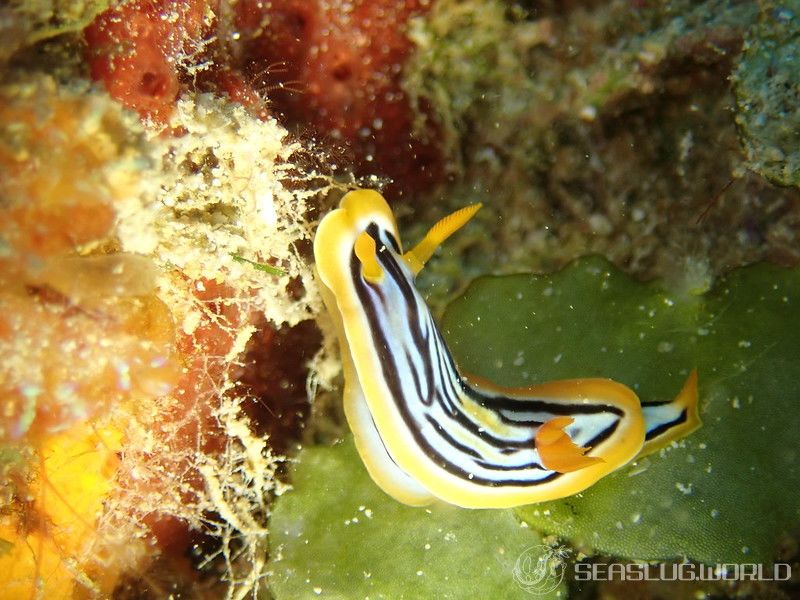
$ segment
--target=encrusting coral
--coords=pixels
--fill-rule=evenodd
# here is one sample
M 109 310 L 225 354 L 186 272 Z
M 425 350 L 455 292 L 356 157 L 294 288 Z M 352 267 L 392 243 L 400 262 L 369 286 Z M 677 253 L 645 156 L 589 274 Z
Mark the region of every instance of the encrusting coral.
M 51 79 L 39 78 L 5 86 L 0 100 L 2 189 L 3 205 L 2 254 L 0 261 L 3 354 L 4 422 L 0 429 L 0 441 L 18 440 L 23 436 L 43 437 L 103 412 L 134 393 L 164 394 L 176 380 L 171 319 L 166 305 L 155 295 L 156 266 L 144 257 L 113 251 L 114 204 L 139 191 L 138 176 L 144 156 L 144 139 L 127 129 L 136 123 L 103 96 L 86 95 L 85 86 L 72 90 L 59 89 Z
M 147 258 L 115 252 L 112 234 L 115 202 L 140 191 L 139 172 L 145 158 L 145 144 L 132 119 L 106 97 L 88 93 L 88 87 L 59 88 L 51 78 L 36 77 L 5 85 L 0 92 L 0 182 L 2 225 L 0 352 L 0 389 L 3 419 L 0 425 L 0 443 L 4 449 L 1 537 L 9 547 L 0 558 L 0 579 L 10 598 L 63 593 L 77 584 L 99 595 L 112 590 L 120 570 L 136 566 L 137 544 L 131 544 L 125 552 L 105 552 L 114 541 L 96 528 L 96 521 L 113 489 L 126 406 L 166 393 L 176 381 L 180 367 L 175 352 L 172 320 L 167 306 L 155 294 L 155 265 Z
M 175 111 L 176 99 L 187 90 L 208 90 L 241 103 L 263 119 L 274 115 L 304 136 L 318 139 L 322 145 L 337 151 L 336 170 L 364 177 L 381 176 L 393 194 L 414 201 L 410 193 L 428 190 L 443 179 L 444 167 L 437 124 L 429 119 L 425 128 L 414 127 L 421 113 L 427 112 L 424 99 L 412 105 L 402 83 L 404 66 L 415 48 L 406 33 L 406 24 L 412 16 L 427 13 L 432 3 L 422 0 L 387 1 L 291 0 L 220 2 L 213 0 L 134 0 L 105 10 L 84 31 L 87 61 L 92 79 L 102 82 L 112 96 L 148 120 L 164 125 Z
M 797 66 L 800 55 L 800 30 L 797 26 L 797 3 L 761 2 L 759 22 L 751 26 L 745 38 L 744 48 L 733 76 L 737 101 L 736 121 L 740 130 L 741 142 L 747 157 L 747 166 L 778 185 L 800 186 L 800 87 L 800 71 Z
M 123 248 L 152 256 L 163 274 L 159 292 L 172 308 L 180 330 L 178 343 L 188 367 L 161 411 L 146 415 L 134 433 L 130 460 L 132 468 L 145 463 L 149 471 L 139 475 L 144 484 L 124 501 L 132 508 L 141 507 L 176 517 L 217 537 L 227 567 L 231 593 L 240 594 L 258 586 L 265 557 L 267 505 L 270 494 L 281 491 L 274 472 L 282 459 L 274 455 L 263 438 L 257 437 L 244 411 L 252 399 L 236 380 L 245 365 L 241 357 L 258 325 L 294 327 L 317 312 L 320 300 L 311 273 L 296 244 L 311 235 L 307 203 L 317 192 L 303 191 L 304 182 L 310 185 L 313 175 L 302 175 L 290 159 L 301 147 L 282 142 L 287 133 L 272 120 L 258 121 L 244 109 L 208 95 L 182 98 L 169 125 L 182 134 L 152 141 L 160 158 L 159 190 L 153 197 L 134 199 L 120 208 L 119 234 Z M 252 265 L 273 262 L 284 274 L 270 276 Z M 305 378 L 307 370 L 294 375 Z
M 791 140 L 792 88 L 765 96 L 757 75 L 767 63 L 757 59 L 755 72 L 735 63 L 751 63 L 778 39 L 791 39 L 789 12 L 762 10 L 754 3 L 707 0 L 703 2 L 633 3 L 623 0 L 600 3 L 535 2 L 511 6 L 497 0 L 438 0 L 425 16 L 413 19 L 409 32 L 419 49 L 406 66 L 405 86 L 412 97 L 428 98 L 434 118 L 441 122 L 449 162 L 463 175 L 448 189 L 447 206 L 430 202 L 431 214 L 419 211 L 414 220 L 432 222 L 452 208 L 478 201 L 491 202 L 497 212 L 477 215 L 481 234 L 461 236 L 451 247 L 453 260 L 441 261 L 420 277 L 439 284 L 432 293 L 446 295 L 478 273 L 551 270 L 587 253 L 601 253 L 630 273 L 646 279 L 662 276 L 678 280 L 680 271 L 701 267 L 712 279 L 731 267 L 763 259 L 797 265 L 800 197 L 796 188 L 775 186 L 752 170 L 740 147 L 782 146 L 785 159 L 773 162 L 770 171 L 791 173 Z M 771 83 L 775 91 L 792 79 L 788 58 L 794 50 L 790 43 L 782 47 Z M 732 91 L 731 72 L 754 78 Z M 754 106 L 746 115 L 739 114 L 745 94 Z M 744 55 L 740 58 L 744 40 L 750 40 Z M 753 26 L 757 18 L 770 25 Z M 749 133 L 741 134 L 746 119 Z
M 273 120 L 259 121 L 241 107 L 210 96 L 187 97 L 178 103 L 170 124 L 172 137 L 146 130 L 105 95 L 82 86 L 64 87 L 43 75 L 3 86 L 0 108 L 3 215 L 1 268 L 3 317 L 0 329 L 4 418 L 2 422 L 4 489 L 1 539 L 6 547 L 2 580 L 15 597 L 58 596 L 80 588 L 95 596 L 108 596 L 127 572 L 147 573 L 156 547 L 182 555 L 181 530 L 195 529 L 214 539 L 204 560 L 222 563 L 229 596 L 240 597 L 259 587 L 263 572 L 269 498 L 283 489 L 275 477 L 282 458 L 274 454 L 242 409 L 250 399 L 238 382 L 249 339 L 257 329 L 291 328 L 315 314 L 319 300 L 312 276 L 297 244 L 310 237 L 309 204 L 314 174 L 304 175 L 291 160 L 301 150 Z M 311 359 L 319 343 L 319 335 L 307 330 L 307 358 Z M 283 274 L 277 277 L 255 267 L 273 262 Z M 269 393 L 280 391 L 280 376 Z M 307 367 L 292 376 L 306 378 Z
M 288 124 L 324 139 L 326 144 L 343 148 L 357 176 L 378 175 L 389 178 L 388 197 L 414 203 L 418 195 L 443 180 L 444 166 L 437 123 L 428 119 L 425 128 L 415 128 L 415 121 L 428 111 L 423 101 L 413 106 L 402 83 L 406 66 L 416 47 L 407 34 L 408 20 L 426 14 L 435 3 L 429 0 L 275 0 L 268 2 L 242 0 L 234 5 L 237 41 L 231 45 L 235 51 L 234 63 L 252 79 L 259 79 L 270 89 L 273 112 L 283 115 Z

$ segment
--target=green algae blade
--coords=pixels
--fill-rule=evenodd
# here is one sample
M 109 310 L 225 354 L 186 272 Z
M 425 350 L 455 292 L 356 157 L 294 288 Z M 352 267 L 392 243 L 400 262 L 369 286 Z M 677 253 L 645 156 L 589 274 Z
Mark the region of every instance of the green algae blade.
M 292 489 L 277 499 L 270 525 L 271 564 L 270 587 L 276 600 L 313 598 L 436 599 L 530 598 L 533 591 L 542 599 L 564 597 L 561 569 L 538 581 L 534 572 L 536 561 L 544 547 L 538 534 L 522 525 L 511 510 L 485 511 L 466 510 L 445 505 L 417 508 L 402 505 L 386 495 L 371 481 L 356 451 L 351 438 L 333 447 L 310 447 L 301 452 L 292 471 Z
M 285 271 L 277 267 L 265 263 L 261 263 L 254 261 L 248 259 L 236 254 L 231 254 L 232 259 L 237 262 L 251 265 L 254 269 L 276 276 L 284 276 L 288 274 Z
M 553 379 L 600 376 L 613 378 L 633 388 L 644 402 L 672 399 L 693 367 L 699 369 L 702 428 L 679 443 L 617 471 L 576 497 L 519 508 L 517 513 L 534 528 L 566 538 L 582 549 L 634 559 L 663 559 L 683 557 L 702 562 L 770 562 L 781 535 L 800 524 L 800 271 L 764 265 L 736 270 L 704 295 L 670 293 L 658 282 L 639 284 L 616 270 L 603 259 L 592 257 L 580 260 L 551 276 L 519 275 L 476 279 L 463 296 L 448 306 L 441 328 L 462 370 L 508 386 L 522 386 Z M 691 281 L 680 288 L 691 291 Z

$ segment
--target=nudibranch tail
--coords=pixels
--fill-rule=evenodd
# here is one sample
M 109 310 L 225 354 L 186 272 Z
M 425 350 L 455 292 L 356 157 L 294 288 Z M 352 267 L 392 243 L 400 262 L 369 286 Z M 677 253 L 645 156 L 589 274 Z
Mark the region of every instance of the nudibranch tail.
M 536 448 L 541 458 L 542 465 L 546 468 L 561 473 L 565 473 L 579 470 L 593 465 L 599 462 L 604 462 L 602 458 L 583 455 L 590 449 L 585 447 L 581 448 L 574 443 L 563 429 L 575 420 L 570 417 L 555 417 L 541 426 L 536 434 L 535 439 Z
M 402 256 L 415 276 L 419 273 L 438 247 L 448 238 L 465 225 L 478 211 L 482 206 L 481 202 L 458 210 L 441 219 L 431 228 L 423 239 L 412 249 Z
M 582 491 L 607 474 L 630 462 L 644 449 L 658 447 L 698 426 L 696 376 L 692 376 L 673 402 L 642 407 L 636 394 L 628 387 L 607 379 L 584 379 L 552 382 L 524 388 L 507 388 L 461 374 L 421 294 L 414 288 L 414 278 L 439 244 L 471 218 L 480 205 L 470 206 L 440 221 L 413 250 L 403 255 L 396 223 L 387 202 L 376 192 L 360 190 L 346 194 L 339 207 L 321 221 L 313 246 L 325 301 L 335 322 L 340 343 L 345 379 L 345 412 L 361 456 L 375 482 L 390 495 L 407 504 L 420 505 L 439 499 L 462 507 L 481 508 L 509 507 L 563 497 Z
M 639 456 L 644 456 L 662 448 L 674 441 L 684 437 L 700 427 L 702 423 L 699 415 L 698 380 L 697 370 L 693 369 L 686 379 L 680 392 L 672 401 L 664 402 L 642 403 L 642 409 L 646 425 L 645 443 Z

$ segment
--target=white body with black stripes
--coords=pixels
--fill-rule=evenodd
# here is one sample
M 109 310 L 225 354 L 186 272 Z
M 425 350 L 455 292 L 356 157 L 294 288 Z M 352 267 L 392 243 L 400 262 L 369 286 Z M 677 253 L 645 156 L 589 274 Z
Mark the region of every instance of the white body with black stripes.
M 481 508 L 509 507 L 568 496 L 581 491 L 642 453 L 657 448 L 699 426 L 695 378 L 691 376 L 676 400 L 643 408 L 632 389 L 608 379 L 580 379 L 551 382 L 527 388 L 506 388 L 460 373 L 428 308 L 414 286 L 415 262 L 413 251 L 403 255 L 394 218 L 385 200 L 375 192 L 360 190 L 346 195 L 339 208 L 323 218 L 315 238 L 314 251 L 327 305 L 337 325 L 345 374 L 345 410 L 361 456 L 374 480 L 388 493 L 406 504 L 425 505 L 437 498 L 462 507 Z M 548 435 L 559 440 L 554 446 L 547 446 L 544 426 L 558 424 Z

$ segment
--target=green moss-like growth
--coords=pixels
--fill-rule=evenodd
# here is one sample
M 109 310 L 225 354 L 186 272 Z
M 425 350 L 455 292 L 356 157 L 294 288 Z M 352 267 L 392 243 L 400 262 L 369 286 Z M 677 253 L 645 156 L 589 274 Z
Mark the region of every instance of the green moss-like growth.
M 79 31 L 88 25 L 97 15 L 108 7 L 110 0 L 11 0 L 8 5 L 10 9 L 3 16 L 4 22 L 0 23 L 0 30 L 4 34 L 0 44 L 0 59 L 5 59 L 21 47 L 31 45 L 42 40 L 66 33 Z
M 419 49 L 403 70 L 407 93 L 442 127 L 448 157 L 463 177 L 413 215 L 416 222 L 429 223 L 466 204 L 481 201 L 488 207 L 477 218 L 482 230 L 469 247 L 465 236 L 458 237 L 458 260 L 431 265 L 424 277 L 450 292 L 479 272 L 553 271 L 578 256 L 596 252 L 644 279 L 667 276 L 687 262 L 704 261 L 712 275 L 764 259 L 795 265 L 800 258 L 798 239 L 798 189 L 777 187 L 752 170 L 741 176 L 746 160 L 740 147 L 730 77 L 747 33 L 759 20 L 759 3 L 730 0 L 677 0 L 669 2 L 504 2 L 500 0 L 437 0 L 426 15 L 413 21 L 409 33 Z
M 535 564 L 544 548 L 537 533 L 521 525 L 511 511 L 470 511 L 443 505 L 421 508 L 406 507 L 387 496 L 369 479 L 351 439 L 345 443 L 334 447 L 308 448 L 302 451 L 292 474 L 293 490 L 278 498 L 271 519 L 272 572 L 269 579 L 275 599 L 333 598 L 408 599 L 431 598 L 445 599 L 530 598 L 533 591 L 542 599 L 563 597 L 560 569 L 540 579 L 536 577 Z
M 446 153 L 453 169 L 461 172 L 476 158 L 470 154 L 482 152 L 468 146 L 467 139 L 479 140 L 483 155 L 487 154 L 486 146 L 507 146 L 511 141 L 523 145 L 526 138 L 517 138 L 522 120 L 526 122 L 535 90 L 533 80 L 526 71 L 522 57 L 527 47 L 541 41 L 542 34 L 536 25 L 508 18 L 507 7 L 497 0 L 438 0 L 424 16 L 412 19 L 408 33 L 418 49 L 405 69 L 405 86 L 418 114 L 424 114 L 423 105 L 430 103 L 435 121 L 440 125 Z M 427 123 L 416 123 L 421 134 L 427 130 Z M 522 152 L 533 151 L 527 144 Z
M 744 50 L 735 73 L 738 112 L 736 118 L 749 167 L 779 185 L 800 185 L 800 25 L 800 1 L 787 0 L 782 2 L 764 2 L 759 23 L 752 27 L 747 36 Z
M 465 295 L 447 309 L 442 328 L 462 369 L 514 387 L 552 379 L 599 376 L 611 377 L 634 388 L 643 401 L 666 400 L 676 395 L 691 367 L 699 370 L 703 428 L 676 445 L 607 477 L 581 495 L 519 509 L 519 514 L 534 527 L 565 537 L 584 548 L 636 559 L 688 558 L 708 562 L 769 562 L 779 536 L 800 522 L 800 396 L 797 385 L 800 374 L 800 337 L 796 334 L 800 315 L 800 272 L 763 265 L 734 272 L 705 295 L 691 295 L 692 281 L 681 285 L 682 295 L 665 291 L 659 283 L 640 284 L 614 270 L 603 258 L 582 259 L 554 276 L 487 277 L 474 282 Z

